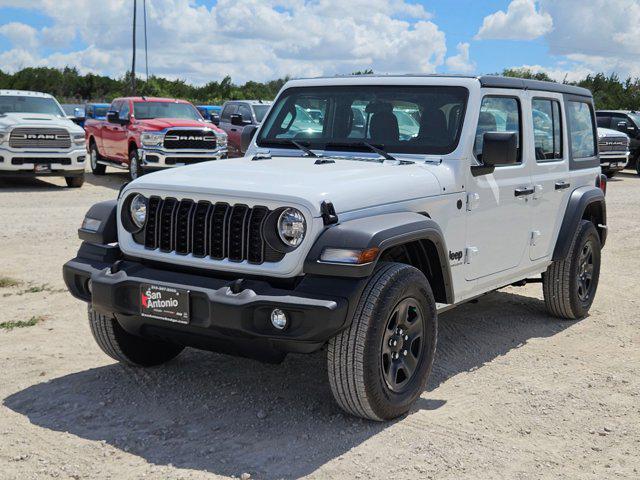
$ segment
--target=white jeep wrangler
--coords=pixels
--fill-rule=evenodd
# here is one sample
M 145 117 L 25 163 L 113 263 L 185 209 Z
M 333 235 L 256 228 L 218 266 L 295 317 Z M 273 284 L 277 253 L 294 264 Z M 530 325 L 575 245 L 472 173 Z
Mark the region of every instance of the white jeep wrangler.
M 86 154 L 84 130 L 67 117 L 55 98 L 46 93 L 16 90 L 0 90 L 0 177 L 49 176 L 63 176 L 68 186 L 74 188 L 81 187 L 84 181 L 84 174 Z
M 89 210 L 78 234 L 83 241 L 77 257 L 64 265 L 64 278 L 71 293 L 89 304 L 89 321 L 96 341 L 107 354 L 124 363 L 148 367 L 171 360 L 187 345 L 278 362 L 288 353 L 312 353 L 326 345 L 329 381 L 337 403 L 349 414 L 382 421 L 404 414 L 423 392 L 434 359 L 438 312 L 505 286 L 540 280 L 546 304 L 552 316 L 568 319 L 584 318 L 593 302 L 599 278 L 601 249 L 607 236 L 604 183 L 600 170 L 594 112 L 590 91 L 572 86 L 502 77 L 356 76 L 290 81 L 282 89 L 261 126 L 245 134 L 256 133 L 244 158 L 205 163 L 147 175 L 124 186 L 117 201 L 98 203 Z

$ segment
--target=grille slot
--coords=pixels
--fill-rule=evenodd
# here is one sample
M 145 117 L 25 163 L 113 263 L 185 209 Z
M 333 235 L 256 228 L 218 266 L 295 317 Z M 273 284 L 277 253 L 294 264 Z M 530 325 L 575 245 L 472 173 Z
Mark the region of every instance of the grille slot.
M 165 134 L 164 143 L 164 147 L 168 149 L 215 149 L 217 144 L 215 133 L 210 130 L 196 130 L 170 130 Z
M 67 130 L 59 128 L 16 128 L 11 131 L 9 139 L 9 145 L 13 148 L 70 148 L 71 144 L 70 136 Z
M 230 205 L 223 202 L 213 203 L 206 201 L 196 202 L 190 199 L 161 198 L 157 196 L 151 196 L 148 205 L 148 218 L 143 237 L 145 248 L 153 250 L 159 249 L 163 252 L 174 252 L 181 255 L 191 254 L 203 258 L 208 256 L 216 261 L 226 259 L 236 262 L 248 261 L 253 264 L 281 261 L 284 255 L 270 248 L 264 239 L 263 232 L 264 223 L 271 212 L 267 207 L 261 206 L 250 207 L 242 204 Z

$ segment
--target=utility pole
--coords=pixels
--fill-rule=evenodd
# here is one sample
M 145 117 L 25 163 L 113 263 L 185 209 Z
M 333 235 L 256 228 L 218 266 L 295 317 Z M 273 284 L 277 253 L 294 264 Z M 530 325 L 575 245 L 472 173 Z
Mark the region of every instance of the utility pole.
M 145 63 L 146 81 L 148 82 L 149 78 L 148 59 L 147 33 L 147 19 L 146 4 L 146 0 L 143 0 L 144 27 L 144 33 L 145 55 Z
M 133 14 L 133 25 L 132 48 L 132 57 L 131 80 L 131 87 L 132 95 L 136 95 L 136 80 L 135 76 L 136 48 L 136 18 L 137 4 L 137 0 L 134 0 L 133 3 L 134 7 Z

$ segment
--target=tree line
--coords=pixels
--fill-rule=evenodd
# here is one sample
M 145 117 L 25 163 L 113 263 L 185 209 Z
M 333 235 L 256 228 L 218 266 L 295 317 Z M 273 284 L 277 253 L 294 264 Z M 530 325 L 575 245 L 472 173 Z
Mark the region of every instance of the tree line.
M 28 67 L 12 74 L 0 71 L 0 89 L 16 89 L 40 91 L 50 93 L 64 103 L 107 102 L 114 98 L 131 94 L 131 80 L 129 72 L 119 79 L 101 75 L 90 74 L 81 75 L 76 68 L 68 67 L 61 69 L 42 67 Z M 148 80 L 137 79 L 137 95 L 166 97 L 187 99 L 195 103 L 220 104 L 226 100 L 245 99 L 257 99 L 272 100 L 288 78 L 283 78 L 266 82 L 249 81 L 241 85 L 235 84 L 228 75 L 220 81 L 212 81 L 200 86 L 192 85 L 183 80 L 171 80 L 157 76 L 150 76 Z M 640 110 L 640 78 L 622 80 L 617 74 L 598 73 L 587 77 L 577 82 L 563 82 L 587 88 L 593 92 L 596 107 L 602 109 L 621 109 Z M 526 69 L 506 69 L 501 73 L 506 76 L 552 81 L 545 72 L 536 72 Z M 352 74 L 372 74 L 373 70 L 367 69 Z

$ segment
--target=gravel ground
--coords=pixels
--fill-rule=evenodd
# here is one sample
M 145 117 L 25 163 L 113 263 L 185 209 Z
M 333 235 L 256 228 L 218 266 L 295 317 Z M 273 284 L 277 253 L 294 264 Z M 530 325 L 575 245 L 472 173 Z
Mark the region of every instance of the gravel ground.
M 328 387 L 324 351 L 310 356 L 289 356 L 282 365 L 265 365 L 249 360 L 189 350 L 164 367 L 143 370 L 121 367 L 99 351 L 89 332 L 85 306 L 65 292 L 60 266 L 78 250 L 76 230 L 91 203 L 114 197 L 125 176 L 113 172 L 105 177 L 89 176 L 82 190 L 65 189 L 61 180 L 0 181 L 0 276 L 21 282 L 0 281 L 0 414 L 0 479 L 60 478 L 171 479 L 250 478 L 456 478 L 640 478 L 640 298 L 640 257 L 640 177 L 624 173 L 610 181 L 607 199 L 610 231 L 598 294 L 589 318 L 576 322 L 557 321 L 546 314 L 539 285 L 505 289 L 442 315 L 436 362 L 428 388 L 408 417 L 386 424 L 369 423 L 343 415 L 333 401 Z

